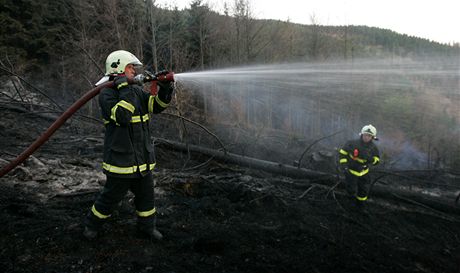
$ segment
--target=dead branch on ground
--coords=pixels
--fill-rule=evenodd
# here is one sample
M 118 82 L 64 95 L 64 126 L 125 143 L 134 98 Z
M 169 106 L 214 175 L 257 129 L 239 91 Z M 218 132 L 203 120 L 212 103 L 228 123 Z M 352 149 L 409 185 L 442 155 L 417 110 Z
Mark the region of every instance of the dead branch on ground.
M 8 101 L 0 100 L 0 107 L 8 109 L 22 112 L 27 113 L 31 113 L 42 118 L 54 120 L 58 118 L 58 116 L 54 116 L 42 115 L 44 113 L 51 113 L 62 114 L 62 112 L 56 110 L 48 106 L 44 105 L 23 102 L 15 101 Z M 26 105 L 30 105 L 50 110 L 51 111 L 31 111 L 24 108 L 19 107 L 15 107 L 11 104 Z M 100 124 L 104 123 L 102 121 L 93 117 L 76 113 L 72 116 L 78 118 L 78 117 L 93 121 L 96 123 Z
M 313 189 L 316 185 L 311 185 L 310 187 L 299 196 L 298 195 L 297 200 L 299 200 L 303 198 L 307 193 Z
M 298 168 L 302 167 L 301 166 L 301 162 L 304 156 L 311 147 L 322 140 L 323 140 L 336 135 L 344 131 L 343 129 L 342 129 L 330 135 L 328 135 L 324 137 L 318 139 L 312 142 L 303 152 L 300 157 L 298 161 Z
M 46 92 L 37 87 L 26 80 L 25 79 L 14 72 L 6 68 L 6 67 L 0 60 L 0 70 L 1 70 L 11 75 L 15 76 L 22 81 L 32 88 L 45 97 L 62 111 L 65 111 L 56 101 L 46 94 Z

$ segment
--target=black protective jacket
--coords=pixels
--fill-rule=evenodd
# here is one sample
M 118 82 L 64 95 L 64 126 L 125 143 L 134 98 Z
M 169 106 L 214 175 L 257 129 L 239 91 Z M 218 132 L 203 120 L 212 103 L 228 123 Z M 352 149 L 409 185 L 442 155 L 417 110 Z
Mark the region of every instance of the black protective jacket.
M 348 141 L 339 151 L 339 162 L 341 165 L 345 165 L 350 173 L 356 176 L 362 176 L 368 174 L 370 164 L 375 165 L 379 163 L 380 159 L 379 155 L 379 151 L 376 145 L 372 142 L 366 143 L 360 139 Z
M 146 92 L 138 85 L 128 85 L 124 83 L 116 87 L 103 89 L 99 96 L 99 101 L 104 122 L 106 127 L 104 144 L 103 167 L 104 172 L 108 175 L 128 178 L 133 177 L 139 177 L 153 170 L 155 164 L 155 160 L 149 125 L 149 113 L 160 113 L 167 107 L 171 99 L 172 88 L 160 88 L 157 96 L 153 96 Z

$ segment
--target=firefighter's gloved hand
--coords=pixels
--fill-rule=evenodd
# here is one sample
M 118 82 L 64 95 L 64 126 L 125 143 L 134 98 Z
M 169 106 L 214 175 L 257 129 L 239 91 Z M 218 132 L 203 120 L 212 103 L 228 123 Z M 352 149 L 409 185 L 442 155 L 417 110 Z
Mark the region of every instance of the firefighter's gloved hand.
M 172 82 L 164 82 L 158 81 L 157 84 L 159 86 L 159 90 L 158 95 L 161 100 L 166 103 L 170 103 L 168 102 L 171 101 L 174 88 L 174 83 Z
M 147 70 L 145 70 L 143 74 L 144 76 L 144 82 L 149 82 L 154 80 L 155 79 L 155 75 L 151 72 Z
M 173 92 L 174 88 L 174 82 L 164 82 L 158 81 L 157 84 L 160 88 L 160 90 L 163 89 L 163 92 L 166 92 L 170 94 Z
M 127 86 L 128 86 L 128 78 L 125 76 L 119 76 L 121 77 L 116 77 L 113 82 L 114 82 L 114 88 L 117 90 L 119 90 Z
M 168 103 L 171 101 L 172 97 L 173 87 L 173 83 L 171 82 L 158 82 L 157 84 L 159 87 L 158 96 L 163 102 Z
M 155 72 L 155 77 L 159 77 L 159 76 L 168 74 L 170 72 L 167 70 L 164 70 L 160 71 L 156 73 Z

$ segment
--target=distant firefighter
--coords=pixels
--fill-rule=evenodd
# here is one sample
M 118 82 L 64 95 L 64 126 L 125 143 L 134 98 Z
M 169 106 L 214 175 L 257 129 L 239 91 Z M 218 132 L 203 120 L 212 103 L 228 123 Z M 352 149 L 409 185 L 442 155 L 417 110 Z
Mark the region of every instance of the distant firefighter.
M 370 185 L 369 170 L 369 165 L 376 165 L 380 162 L 379 151 L 373 140 L 377 140 L 377 131 L 375 127 L 369 124 L 364 126 L 359 134 L 361 138 L 348 141 L 339 151 L 339 164 L 345 175 L 347 192 L 351 195 L 355 197 L 359 205 L 362 205 L 368 198 L 368 193 Z

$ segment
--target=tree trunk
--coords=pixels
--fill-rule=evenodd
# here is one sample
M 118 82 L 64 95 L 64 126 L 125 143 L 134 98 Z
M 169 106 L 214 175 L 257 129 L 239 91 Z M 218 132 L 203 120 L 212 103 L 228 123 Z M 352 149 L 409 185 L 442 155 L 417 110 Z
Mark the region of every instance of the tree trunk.
M 460 207 L 455 205 L 455 196 L 449 197 L 436 197 L 421 193 L 397 188 L 388 186 L 378 185 L 374 185 L 370 193 L 370 197 L 374 196 L 378 196 L 386 198 L 386 199 L 395 198 L 398 200 L 403 200 L 407 201 L 411 203 L 417 203 L 435 210 L 460 215 Z
M 154 15 L 155 7 L 155 1 L 152 1 L 150 13 L 150 17 L 152 41 L 152 46 L 151 44 L 152 50 L 152 64 L 155 72 L 159 71 L 158 70 L 157 50 L 156 35 L 156 27 Z
M 317 171 L 301 168 L 274 162 L 267 161 L 249 157 L 247 157 L 231 153 L 193 145 L 185 145 L 187 144 L 157 138 L 155 141 L 171 145 L 174 149 L 182 151 L 190 151 L 208 155 L 214 157 L 215 159 L 247 167 L 263 170 L 268 172 L 296 178 L 313 178 L 324 177 L 325 180 L 332 179 L 334 175 Z

